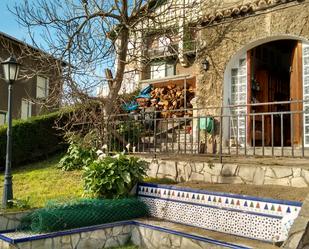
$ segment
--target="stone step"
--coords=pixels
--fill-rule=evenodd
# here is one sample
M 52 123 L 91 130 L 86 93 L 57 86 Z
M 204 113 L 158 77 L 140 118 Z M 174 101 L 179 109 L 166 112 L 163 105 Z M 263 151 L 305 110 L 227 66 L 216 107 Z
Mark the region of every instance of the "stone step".
M 197 248 L 204 249 L 222 249 L 226 248 L 243 249 L 255 248 L 268 249 L 277 249 L 279 248 L 268 243 L 258 241 L 240 237 L 206 230 L 156 219 L 140 219 L 132 221 L 124 221 L 63 231 L 43 234 L 36 234 L 25 232 L 8 232 L 0 233 L 0 249 L 11 249 L 15 248 L 24 249 L 52 249 L 56 248 L 79 249 L 90 249 L 118 247 L 130 242 L 141 248 L 166 248 L 193 249 Z
M 231 235 L 225 233 L 221 233 L 185 225 L 156 219 L 140 219 L 136 221 L 140 223 L 139 228 L 133 228 L 131 240 L 134 244 L 140 246 L 140 248 L 168 248 L 191 249 L 227 249 L 225 248 L 244 249 L 254 248 L 261 249 L 278 249 L 280 248 L 269 243 L 259 241 Z M 149 233 L 152 236 L 149 238 Z

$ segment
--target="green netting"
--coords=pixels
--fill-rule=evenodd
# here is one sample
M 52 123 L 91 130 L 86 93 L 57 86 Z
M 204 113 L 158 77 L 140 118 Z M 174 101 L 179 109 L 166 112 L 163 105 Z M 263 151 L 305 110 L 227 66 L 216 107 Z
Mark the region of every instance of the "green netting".
M 50 232 L 95 225 L 125 220 L 147 216 L 148 212 L 147 206 L 142 202 L 135 198 L 129 198 L 125 199 L 102 200 L 96 199 L 80 199 L 66 203 L 52 202 L 48 203 L 45 208 L 36 210 L 25 217 L 21 221 L 21 223 L 18 229 L 21 230 L 26 230 L 34 232 Z

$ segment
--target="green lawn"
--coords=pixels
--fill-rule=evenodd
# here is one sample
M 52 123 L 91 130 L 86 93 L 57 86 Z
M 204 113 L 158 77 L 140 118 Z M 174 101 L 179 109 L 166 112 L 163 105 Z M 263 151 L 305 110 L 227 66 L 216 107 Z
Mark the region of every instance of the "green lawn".
M 43 207 L 46 201 L 56 199 L 69 199 L 81 197 L 83 192 L 81 174 L 82 176 L 82 171 L 70 171 L 66 172 L 56 168 L 61 157 L 60 155 L 49 158 L 48 160 L 47 160 L 36 163 L 30 164 L 13 169 L 13 186 L 14 198 L 23 203 L 29 198 L 29 202 L 25 202 L 31 206 L 29 207 L 22 207 L 18 205 L 9 211 L 33 208 Z M 175 182 L 169 179 L 168 179 L 145 178 L 145 182 L 152 182 L 164 184 L 171 184 Z M 0 174 L 0 196 L 2 201 L 3 187 L 3 171 Z
M 75 171 L 65 172 L 57 169 L 57 165 L 61 156 L 58 155 L 44 161 L 23 166 L 13 170 L 13 183 L 14 199 L 23 200 L 29 199 L 29 204 L 31 208 L 43 207 L 47 200 L 82 197 L 82 188 L 81 171 Z M 0 195 L 2 200 L 3 188 L 3 173 L 0 173 Z

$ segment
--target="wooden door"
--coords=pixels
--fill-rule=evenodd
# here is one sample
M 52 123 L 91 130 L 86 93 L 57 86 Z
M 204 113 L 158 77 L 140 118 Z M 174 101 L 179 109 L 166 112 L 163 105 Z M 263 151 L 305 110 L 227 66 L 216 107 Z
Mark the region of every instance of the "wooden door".
M 303 99 L 305 100 L 309 100 L 309 44 L 307 43 L 308 44 L 303 43 L 302 46 L 302 67 L 303 75 L 302 73 L 303 91 Z M 304 127 L 304 145 L 309 148 L 309 102 L 304 102 L 304 112 L 305 110 L 303 123 Z
M 290 97 L 292 101 L 301 100 L 303 99 L 303 95 L 302 72 L 302 42 L 298 41 L 295 45 L 292 54 L 291 59 L 290 82 Z M 302 114 L 292 114 L 293 125 L 292 130 L 293 128 L 293 137 L 291 142 L 295 145 L 300 145 L 302 140 Z M 303 103 L 292 103 L 290 107 L 291 112 L 303 111 Z

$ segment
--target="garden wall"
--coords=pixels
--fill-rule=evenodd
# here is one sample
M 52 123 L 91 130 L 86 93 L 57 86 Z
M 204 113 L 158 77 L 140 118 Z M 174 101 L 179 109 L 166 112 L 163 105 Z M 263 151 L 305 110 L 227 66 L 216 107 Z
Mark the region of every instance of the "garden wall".
M 201 181 L 213 183 L 243 184 L 266 185 L 276 185 L 298 187 L 309 187 L 309 169 L 300 167 L 286 166 L 258 166 L 252 165 L 253 166 L 224 163 L 195 162 L 183 160 L 173 161 L 175 160 L 169 160 L 142 158 L 150 163 L 150 168 L 148 172 L 148 177 L 161 178 L 169 178 L 178 182 L 189 181 Z

